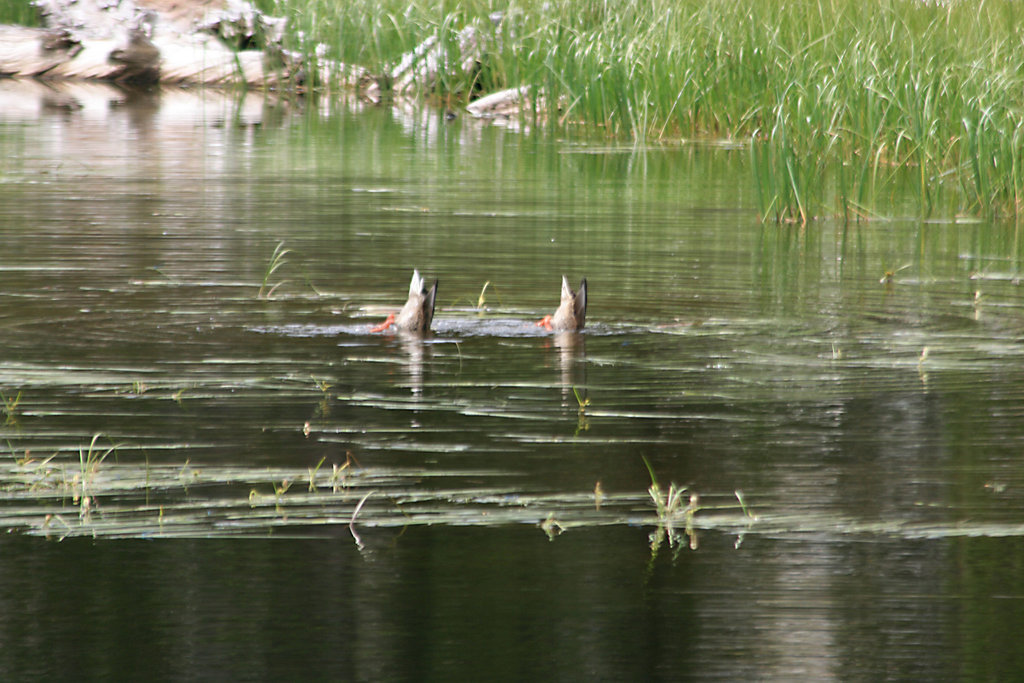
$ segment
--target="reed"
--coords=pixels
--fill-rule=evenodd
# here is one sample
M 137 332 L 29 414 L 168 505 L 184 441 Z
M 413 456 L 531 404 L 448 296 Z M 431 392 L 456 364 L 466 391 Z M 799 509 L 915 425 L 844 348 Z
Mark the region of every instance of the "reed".
M 39 26 L 39 10 L 31 3 L 24 2 L 20 0 L 0 0 L 0 24 L 10 24 L 28 26 Z
M 478 73 L 450 74 L 433 86 L 436 95 L 446 98 L 525 84 L 546 96 L 534 105 L 552 126 L 582 124 L 585 129 L 638 142 L 710 136 L 748 140 L 758 208 L 765 220 L 805 222 L 821 215 L 858 219 L 881 213 L 1016 215 L 1021 211 L 1024 129 L 1024 11 L 1013 1 L 935 3 L 905 0 L 858 3 L 853 0 L 752 0 L 743 4 L 709 0 L 655 0 L 643 3 L 610 0 L 582 5 L 570 0 L 516 0 L 498 5 L 488 0 L 402 1 L 279 0 L 272 10 L 290 16 L 294 48 L 310 50 L 318 41 L 328 45 L 327 56 L 383 74 L 429 35 L 452 47 L 459 29 L 473 22 L 485 37 L 486 56 Z M 499 25 L 488 18 L 497 9 L 504 14 Z

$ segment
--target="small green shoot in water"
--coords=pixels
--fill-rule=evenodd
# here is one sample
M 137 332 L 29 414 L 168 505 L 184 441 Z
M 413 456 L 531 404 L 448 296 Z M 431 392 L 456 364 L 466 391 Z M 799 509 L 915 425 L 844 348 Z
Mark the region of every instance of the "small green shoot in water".
M 897 268 L 886 270 L 883 276 L 880 280 L 880 284 L 893 285 L 895 275 L 902 271 L 911 267 L 911 264 L 906 264 Z
M 284 283 L 284 281 L 279 282 L 267 289 L 268 282 L 274 273 L 287 262 L 285 256 L 290 253 L 289 249 L 284 248 L 285 241 L 281 241 L 276 247 L 272 255 L 266 271 L 258 294 L 258 298 L 263 299 L 270 299 L 276 289 Z
M 322 392 L 322 397 L 315 411 L 315 416 L 320 418 L 327 417 L 331 411 L 331 397 L 329 390 L 332 385 L 325 380 L 321 380 L 311 375 L 311 378 L 316 386 Z M 310 429 L 310 423 L 306 422 L 303 429 L 304 434 L 308 437 Z
M 758 521 L 758 516 L 751 511 L 747 506 L 742 492 L 737 489 L 734 493 L 745 516 L 751 521 Z
M 654 481 L 648 491 L 656 507 L 658 517 L 661 522 L 669 522 L 682 511 L 687 512 L 689 510 L 681 510 L 684 496 L 687 491 L 687 487 L 680 487 L 673 483 L 671 484 L 667 493 L 663 494 L 658 484 Z M 691 500 L 694 496 L 695 495 L 691 495 Z
M 493 287 L 491 287 L 491 281 L 486 281 L 482 287 L 479 294 L 475 305 L 478 315 L 483 316 L 488 299 L 487 293 L 489 288 L 493 291 L 498 300 L 498 305 L 503 305 L 501 299 L 500 293 Z
M 102 453 L 95 445 L 101 434 L 97 432 L 93 437 L 87 452 L 79 447 L 80 465 L 80 473 L 73 478 L 73 502 L 79 505 L 81 519 L 87 520 L 95 503 L 95 496 L 91 495 L 91 490 L 101 464 L 117 446 L 112 446 Z
M 581 414 L 585 413 L 586 409 L 590 404 L 590 399 L 582 396 L 576 387 L 573 387 L 572 389 L 578 404 L 578 409 Z
M 333 492 L 337 493 L 341 487 L 345 486 L 345 480 L 344 471 L 348 465 L 348 460 L 346 463 L 340 466 L 336 463 L 332 465 L 332 474 L 330 480 Z
M 643 457 L 644 462 L 648 470 L 652 483 L 648 490 L 657 510 L 657 514 L 661 523 L 670 522 L 679 513 L 683 498 L 683 494 L 687 491 L 687 487 L 679 487 L 674 483 L 670 484 L 668 494 L 663 494 L 657 480 L 652 467 L 647 458 Z M 695 502 L 696 495 L 691 495 L 691 501 Z M 687 508 L 682 512 L 695 512 L 696 510 L 691 511 Z
M 284 495 L 290 488 L 292 484 L 291 480 L 287 479 L 283 479 L 280 484 L 272 483 L 274 489 L 275 503 L 275 511 L 280 514 L 281 510 L 281 500 Z M 250 503 L 252 503 L 255 490 L 250 493 Z
M 693 526 L 693 519 L 699 509 L 699 496 L 691 492 L 687 506 L 683 506 L 684 495 L 688 489 L 672 483 L 667 493 L 663 493 L 654 473 L 653 468 L 646 457 L 642 457 L 650 475 L 652 483 L 648 491 L 655 505 L 658 519 L 657 529 L 651 535 L 652 554 L 656 554 L 658 548 L 667 536 L 671 548 L 680 540 L 674 524 L 681 517 L 685 523 L 684 532 L 690 541 L 690 548 L 696 551 L 698 542 Z
M 576 435 L 583 431 L 589 430 L 589 420 L 586 414 L 586 409 L 590 404 L 590 399 L 582 396 L 575 386 L 572 388 L 573 392 L 578 404 L 578 420 L 576 432 Z
M 332 474 L 329 481 L 331 483 L 333 492 L 337 493 L 340 489 L 346 485 L 345 478 L 345 471 L 351 466 L 354 461 L 356 465 L 360 464 L 355 459 L 351 452 L 347 450 L 346 455 L 346 461 L 342 465 L 332 464 Z
M 0 397 L 3 403 L 2 410 L 5 417 L 5 425 L 12 425 L 17 423 L 17 412 L 18 406 L 22 397 L 22 393 L 20 390 L 17 395 L 12 398 L 7 396 L 0 392 Z
M 315 492 L 317 488 L 315 481 L 319 470 L 326 460 L 326 456 L 321 458 L 321 459 L 314 468 L 307 468 L 309 472 L 309 492 Z
M 555 537 L 561 534 L 565 529 L 555 518 L 555 513 L 551 512 L 545 520 L 539 524 L 551 542 Z

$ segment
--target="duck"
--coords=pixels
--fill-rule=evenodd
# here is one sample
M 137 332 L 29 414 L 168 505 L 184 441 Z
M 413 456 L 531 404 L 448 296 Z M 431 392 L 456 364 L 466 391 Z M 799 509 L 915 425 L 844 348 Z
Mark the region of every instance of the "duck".
M 562 281 L 560 305 L 553 315 L 547 315 L 535 324 L 550 330 L 563 331 L 582 330 L 585 325 L 587 302 L 587 280 L 582 278 L 578 291 L 573 292 L 567 277 L 563 274 Z
M 435 278 L 430 290 L 426 289 L 424 278 L 420 274 L 415 268 L 410 283 L 408 299 L 399 312 L 389 314 L 384 322 L 372 328 L 371 332 L 380 332 L 392 326 L 401 331 L 417 333 L 429 332 L 434 312 L 438 282 Z

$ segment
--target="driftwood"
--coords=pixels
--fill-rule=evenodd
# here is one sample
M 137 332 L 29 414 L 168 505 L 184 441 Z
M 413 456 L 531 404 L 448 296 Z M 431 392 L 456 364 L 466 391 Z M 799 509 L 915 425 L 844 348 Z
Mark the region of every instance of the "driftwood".
M 285 81 L 300 82 L 305 76 L 300 67 L 301 59 L 280 47 L 285 20 L 268 17 L 243 0 L 200 0 L 196 2 L 176 2 L 172 0 L 36 0 L 47 28 L 40 29 L 12 26 L 0 26 L 0 76 L 194 84 L 218 84 L 244 82 L 253 85 L 278 85 Z
M 469 25 L 460 31 L 453 46 L 456 53 L 452 54 L 444 47 L 436 34 L 429 37 L 401 58 L 396 66 L 385 75 L 375 76 L 365 73 L 360 81 L 359 93 L 371 101 L 379 102 L 388 94 L 402 97 L 418 90 L 428 92 L 435 90 L 444 74 L 449 73 L 471 78 L 479 68 L 483 57 L 482 40 L 480 32 L 475 25 Z
M 445 73 L 451 73 L 472 80 L 481 68 L 486 56 L 487 42 L 482 31 L 475 25 L 470 24 L 460 31 L 451 47 L 456 51 L 453 55 L 441 45 L 437 35 L 430 36 L 413 50 L 405 54 L 396 66 L 384 77 L 363 76 L 360 86 L 360 93 L 372 101 L 379 102 L 389 88 L 393 95 L 401 96 L 417 90 L 433 91 Z M 529 99 L 530 86 L 520 86 L 477 98 L 465 107 L 468 114 L 480 118 L 509 120 L 537 104 L 537 111 L 542 110 L 543 102 L 539 100 L 535 103 Z M 503 19 L 501 13 L 496 13 L 489 18 L 499 29 L 497 39 L 501 40 L 501 26 Z
M 286 20 L 265 15 L 246 0 L 35 0 L 46 28 L 0 26 L 0 76 L 23 77 L 52 80 L 99 80 L 116 82 L 219 85 L 243 82 L 253 86 L 276 87 L 300 87 L 312 80 L 325 84 L 333 82 L 355 88 L 359 94 L 371 102 L 436 90 L 448 74 L 473 82 L 485 62 L 489 35 L 476 24 L 467 25 L 446 45 L 434 34 L 404 56 L 384 75 L 374 75 L 363 69 L 320 60 L 314 74 L 299 55 L 282 48 Z M 481 97 L 467 106 L 467 113 L 480 118 L 510 119 L 532 104 L 527 97 L 529 88 L 524 86 Z M 498 12 L 490 18 L 497 28 L 497 40 L 502 40 L 502 15 Z
M 466 109 L 471 115 L 483 118 L 493 118 L 512 117 L 530 107 L 529 94 L 530 89 L 527 85 L 501 91 L 479 98 L 467 105 Z

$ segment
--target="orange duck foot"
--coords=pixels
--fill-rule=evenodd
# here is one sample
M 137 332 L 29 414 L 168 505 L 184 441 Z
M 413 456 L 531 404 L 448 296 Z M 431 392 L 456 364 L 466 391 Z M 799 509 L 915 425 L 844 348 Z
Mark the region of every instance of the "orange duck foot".
M 390 313 L 384 322 L 370 329 L 370 333 L 375 333 L 383 331 L 389 328 L 395 321 L 396 317 L 394 313 Z
M 552 315 L 546 315 L 540 320 L 534 324 L 539 327 L 543 327 L 549 330 L 552 330 Z

